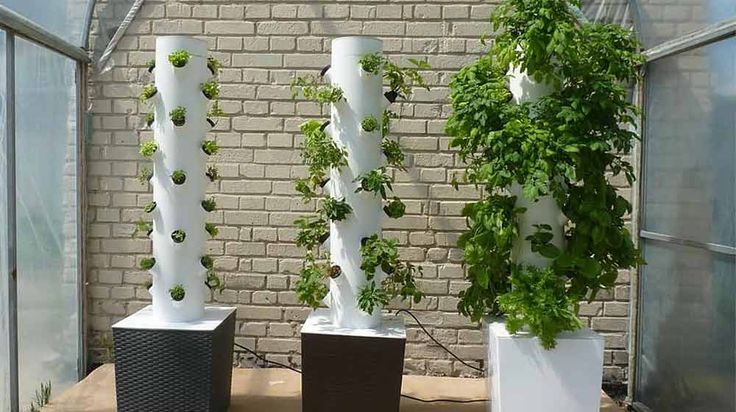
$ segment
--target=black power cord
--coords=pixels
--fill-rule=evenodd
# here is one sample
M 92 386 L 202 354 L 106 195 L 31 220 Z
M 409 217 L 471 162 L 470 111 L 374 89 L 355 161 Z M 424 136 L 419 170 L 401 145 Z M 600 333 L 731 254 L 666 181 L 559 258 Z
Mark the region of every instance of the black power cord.
M 460 358 L 433 337 L 413 313 L 406 309 L 400 309 L 396 311 L 395 316 L 402 312 L 406 313 L 414 319 L 419 326 L 432 341 L 464 365 L 474 370 L 484 373 L 484 370 L 469 364 Z M 447 399 L 437 399 L 427 400 L 408 395 L 401 394 L 401 397 L 423 403 L 440 403 L 438 402 L 448 403 L 467 404 L 474 403 L 487 402 L 489 399 L 475 399 L 469 400 Z M 235 342 L 234 345 L 243 350 L 237 350 L 234 352 L 248 353 L 267 364 L 271 364 L 302 374 L 302 371 L 298 369 L 276 361 L 269 360 L 250 349 Z
M 403 312 L 411 316 L 418 325 L 430 339 L 457 360 L 467 367 L 476 371 L 483 373 L 486 373 L 483 369 L 472 365 L 466 362 L 460 358 L 446 347 L 430 334 L 428 330 L 424 326 L 413 313 L 406 309 L 400 309 L 396 311 L 395 316 L 398 316 L 398 314 Z

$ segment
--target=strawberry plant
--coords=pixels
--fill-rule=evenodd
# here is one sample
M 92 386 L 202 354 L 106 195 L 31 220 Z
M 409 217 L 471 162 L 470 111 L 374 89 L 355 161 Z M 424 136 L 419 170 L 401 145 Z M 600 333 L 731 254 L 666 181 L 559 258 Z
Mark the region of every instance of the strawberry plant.
M 203 94 L 207 99 L 212 100 L 217 99 L 219 95 L 220 91 L 220 86 L 215 80 L 211 80 L 206 82 L 201 85 L 201 89 Z
M 153 156 L 158 149 L 158 145 L 156 142 L 152 141 L 148 141 L 141 144 L 140 149 L 139 151 L 141 155 L 145 157 L 149 157 Z
M 173 231 L 171 235 L 171 239 L 176 243 L 183 243 L 186 237 L 186 233 L 182 230 L 178 229 L 178 230 Z
M 176 185 L 181 185 L 185 183 L 186 179 L 186 175 L 184 171 L 182 170 L 175 170 L 171 175 L 172 182 Z
M 209 234 L 211 238 L 215 238 L 219 232 L 218 228 L 213 224 L 211 223 L 206 223 L 205 226 L 205 231 Z
M 183 286 L 184 285 L 178 284 L 169 289 L 169 293 L 171 297 L 171 299 L 178 302 L 178 301 L 182 301 L 185 297 L 185 290 Z
M 203 200 L 201 203 L 203 209 L 207 212 L 211 212 L 215 210 L 216 206 L 216 202 L 214 198 L 209 198 L 211 199 Z
M 156 261 L 156 259 L 152 257 L 142 258 L 139 264 L 139 267 L 143 270 L 150 270 L 155 265 Z
M 212 155 L 216 154 L 219 150 L 219 146 L 217 144 L 214 140 L 207 140 L 203 142 L 202 147 L 203 152 L 208 155 Z
M 139 97 L 140 102 L 144 102 L 150 99 L 154 96 L 155 96 L 158 90 L 157 89 L 154 85 L 150 84 L 146 85 L 145 85 Z

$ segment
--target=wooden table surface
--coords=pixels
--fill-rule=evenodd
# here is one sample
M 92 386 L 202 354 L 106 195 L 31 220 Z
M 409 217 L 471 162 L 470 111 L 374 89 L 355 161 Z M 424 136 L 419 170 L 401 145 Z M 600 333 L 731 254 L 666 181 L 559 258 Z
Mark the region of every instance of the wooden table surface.
M 301 408 L 301 378 L 299 374 L 285 369 L 243 369 L 235 368 L 233 374 L 230 412 L 299 412 Z M 56 398 L 42 410 L 45 412 L 112 412 L 116 411 L 114 376 L 114 366 L 109 364 L 100 367 L 76 385 Z M 450 399 L 461 401 L 488 399 L 485 379 L 457 378 L 418 376 L 404 376 L 402 390 L 402 394 L 426 400 L 439 399 Z M 461 403 L 439 402 L 425 403 L 405 398 L 401 398 L 401 412 L 486 412 L 486 402 Z M 601 412 L 624 412 L 602 392 L 602 401 Z

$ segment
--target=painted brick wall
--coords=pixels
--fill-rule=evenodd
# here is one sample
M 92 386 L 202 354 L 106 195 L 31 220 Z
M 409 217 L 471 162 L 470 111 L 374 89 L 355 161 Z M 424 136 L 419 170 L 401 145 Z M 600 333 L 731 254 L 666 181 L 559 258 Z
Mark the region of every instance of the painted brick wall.
M 448 112 L 447 85 L 452 74 L 484 52 L 478 38 L 486 29 L 493 4 L 485 1 L 434 0 L 285 1 L 147 1 L 113 55 L 114 68 L 100 75 L 92 75 L 89 88 L 94 129 L 87 150 L 88 205 L 87 254 L 89 348 L 92 362 L 109 359 L 111 324 L 149 303 L 145 285 L 149 275 L 135 268 L 138 260 L 151 252 L 150 240 L 131 238 L 133 225 L 150 199 L 149 189 L 136 181 L 136 173 L 146 164 L 138 154 L 138 142 L 151 137 L 149 131 L 142 131 L 142 109 L 135 98 L 149 78 L 144 66 L 153 56 L 156 35 L 191 34 L 208 40 L 211 52 L 226 65 L 221 75 L 223 108 L 229 115 L 212 134 L 223 149 L 215 158 L 224 179 L 209 187 L 220 209 L 211 215 L 221 234 L 207 244 L 229 288 L 213 297 L 216 302 L 238 306 L 237 340 L 277 361 L 300 365 L 299 327 L 311 310 L 298 304 L 293 288 L 303 257 L 293 242 L 296 231 L 291 222 L 315 205 L 303 205 L 292 190 L 292 179 L 305 173 L 296 149 L 301 141 L 297 126 L 307 118 L 322 116 L 313 103 L 292 101 L 288 85 L 296 73 L 316 73 L 329 62 L 330 39 L 345 35 L 368 35 L 383 38 L 386 53 L 394 58 L 426 57 L 434 69 L 427 74 L 432 91 L 417 91 L 412 101 L 395 107 L 402 114 L 393 131 L 410 155 L 408 172 L 396 174 L 396 192 L 407 201 L 408 215 L 398 220 L 386 220 L 384 235 L 400 239 L 403 257 L 425 267 L 420 285 L 429 297 L 420 304 L 411 306 L 432 333 L 462 358 L 479 364 L 484 356 L 481 331 L 456 313 L 457 293 L 465 287 L 460 251 L 453 247 L 466 222 L 459 215 L 464 204 L 478 196 L 471 186 L 455 191 L 448 182 L 462 168 L 443 131 Z M 607 337 L 605 380 L 626 380 L 629 275 L 622 272 L 617 288 L 599 294 L 598 301 L 582 306 L 586 322 Z M 407 373 L 445 375 L 472 375 L 471 371 L 432 344 L 417 326 L 409 324 L 406 369 Z M 103 12 L 108 2 L 99 2 L 97 13 Z M 252 360 L 244 358 L 240 364 L 251 365 Z

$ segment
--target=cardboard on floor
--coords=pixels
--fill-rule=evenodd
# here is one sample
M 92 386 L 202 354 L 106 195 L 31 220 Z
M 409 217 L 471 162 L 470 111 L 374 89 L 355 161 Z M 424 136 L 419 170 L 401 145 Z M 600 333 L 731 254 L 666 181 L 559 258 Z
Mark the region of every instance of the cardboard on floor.
M 235 368 L 233 374 L 230 412 L 299 412 L 301 408 L 301 375 L 285 369 L 239 369 Z M 425 400 L 450 399 L 457 402 L 438 402 L 426 403 L 402 397 L 401 404 L 401 412 L 485 412 L 487 395 L 485 379 L 409 376 L 403 378 L 402 394 L 408 396 Z M 116 412 L 114 377 L 114 365 L 108 364 L 100 367 L 76 385 L 64 393 L 55 397 L 53 401 L 42 410 L 45 412 Z M 601 412 L 625 412 L 602 392 Z M 475 400 L 482 401 L 466 403 Z

